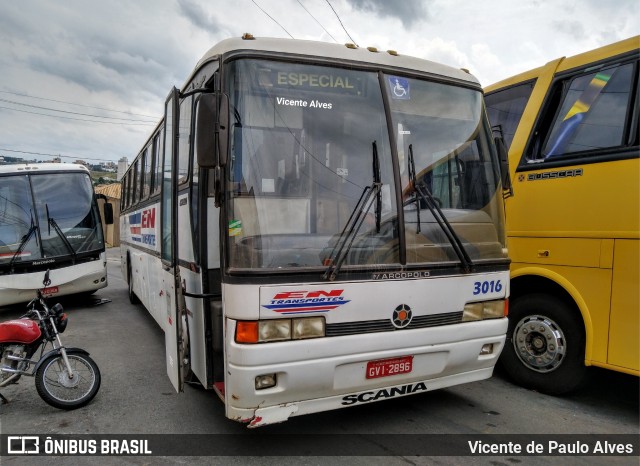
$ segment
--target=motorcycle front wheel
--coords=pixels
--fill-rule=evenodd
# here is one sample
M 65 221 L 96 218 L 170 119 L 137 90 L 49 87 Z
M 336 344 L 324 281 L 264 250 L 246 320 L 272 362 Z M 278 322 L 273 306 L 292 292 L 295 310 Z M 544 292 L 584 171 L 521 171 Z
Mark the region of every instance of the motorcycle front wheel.
M 70 377 L 62 355 L 54 354 L 46 358 L 35 373 L 35 381 L 37 392 L 44 401 L 54 407 L 67 410 L 77 409 L 89 403 L 96 395 L 100 387 L 101 377 L 99 369 L 95 362 L 88 356 L 80 353 L 67 354 L 74 377 Z

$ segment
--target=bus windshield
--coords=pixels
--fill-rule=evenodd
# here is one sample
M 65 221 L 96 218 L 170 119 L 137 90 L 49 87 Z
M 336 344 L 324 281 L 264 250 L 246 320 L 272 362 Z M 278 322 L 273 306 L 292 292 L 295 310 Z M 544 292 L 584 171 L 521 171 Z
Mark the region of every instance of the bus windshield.
M 25 174 L 3 177 L 0 186 L 0 267 L 64 256 L 75 256 L 79 254 L 101 250 L 104 246 L 102 231 L 93 199 L 93 189 L 88 175 L 81 173 L 57 173 L 55 174 Z
M 336 259 L 335 248 L 344 242 L 343 269 L 400 265 L 404 262 L 429 264 L 459 261 L 448 239 L 428 207 L 413 198 L 412 186 L 417 182 L 432 193 L 472 260 L 505 259 L 500 195 L 496 197 L 499 179 L 492 157 L 480 91 L 370 71 L 242 58 L 230 64 L 227 85 L 232 112 L 231 149 L 228 167 L 228 221 L 229 265 L 231 269 L 275 269 L 324 268 Z M 407 149 L 410 143 L 415 154 L 416 180 L 409 182 Z M 398 148 L 393 151 L 389 134 L 391 124 Z M 358 203 L 367 192 L 373 193 L 365 207 Z M 355 229 L 343 231 L 352 218 L 357 218 Z M 389 102 L 392 123 L 387 122 L 385 99 Z
M 462 244 L 463 249 L 471 261 L 506 258 L 502 202 L 495 192 L 501 192 L 499 171 L 490 138 L 489 126 L 485 116 L 481 94 L 475 90 L 439 83 L 388 75 L 385 77 L 391 110 L 392 123 L 396 139 L 404 212 L 407 263 L 423 263 L 457 261 L 455 250 L 446 234 L 446 230 L 438 223 L 437 210 L 441 210 L 444 217 L 451 226 L 452 233 Z M 416 190 L 431 194 L 435 208 L 429 208 L 427 199 L 417 194 Z

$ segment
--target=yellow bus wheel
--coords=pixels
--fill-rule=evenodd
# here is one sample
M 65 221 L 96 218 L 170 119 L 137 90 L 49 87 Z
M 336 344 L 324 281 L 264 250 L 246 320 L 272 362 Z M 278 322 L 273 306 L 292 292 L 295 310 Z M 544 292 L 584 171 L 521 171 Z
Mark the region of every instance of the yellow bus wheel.
M 583 381 L 586 373 L 586 368 L 584 364 L 585 340 L 584 326 L 576 310 L 560 299 L 552 295 L 542 294 L 529 294 L 514 298 L 510 307 L 507 340 L 500 361 L 510 378 L 520 385 L 548 394 L 558 395 L 573 391 L 579 387 Z

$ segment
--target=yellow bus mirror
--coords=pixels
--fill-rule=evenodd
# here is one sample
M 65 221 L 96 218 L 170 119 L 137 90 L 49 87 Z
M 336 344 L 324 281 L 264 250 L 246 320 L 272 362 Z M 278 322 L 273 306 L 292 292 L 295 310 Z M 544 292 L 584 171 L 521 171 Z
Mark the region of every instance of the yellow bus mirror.
M 503 189 L 506 190 L 511 191 L 512 188 L 510 175 L 509 170 L 508 152 L 506 146 L 502 137 L 498 136 L 494 138 L 500 164 L 500 169 L 501 173 L 502 185 Z

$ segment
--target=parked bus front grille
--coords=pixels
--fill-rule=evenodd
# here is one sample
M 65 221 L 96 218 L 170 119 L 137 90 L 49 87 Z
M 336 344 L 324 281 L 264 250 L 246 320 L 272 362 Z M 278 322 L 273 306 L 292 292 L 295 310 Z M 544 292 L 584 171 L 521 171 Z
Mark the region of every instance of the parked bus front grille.
M 463 311 L 455 312 L 432 315 L 420 316 L 415 316 L 407 327 L 400 329 L 396 328 L 389 319 L 340 323 L 326 324 L 326 336 L 330 337 L 335 336 L 355 335 L 367 333 L 386 332 L 441 326 L 462 323 Z

